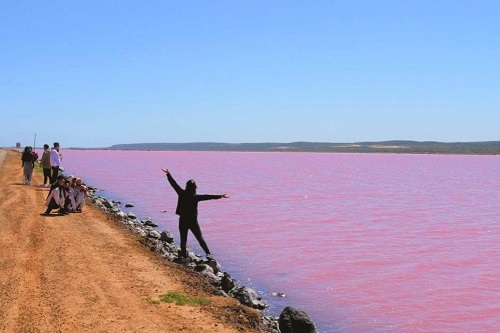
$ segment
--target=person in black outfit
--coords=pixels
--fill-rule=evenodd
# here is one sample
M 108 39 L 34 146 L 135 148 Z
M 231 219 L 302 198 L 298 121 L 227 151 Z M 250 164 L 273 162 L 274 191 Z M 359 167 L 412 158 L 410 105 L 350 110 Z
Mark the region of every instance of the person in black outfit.
M 31 185 L 33 171 L 34 169 L 36 159 L 32 150 L 32 147 L 29 146 L 25 147 L 25 148 L 21 158 L 22 164 L 25 180 L 25 185 Z
M 179 229 L 181 241 L 181 252 L 180 256 L 183 258 L 187 257 L 186 245 L 187 241 L 188 231 L 191 230 L 191 231 L 198 241 L 203 250 L 205 251 L 207 259 L 211 260 L 212 258 L 210 251 L 204 239 L 197 219 L 198 213 L 198 202 L 208 200 L 224 198 L 228 198 L 228 194 L 216 195 L 202 195 L 196 194 L 197 187 L 194 180 L 187 181 L 185 189 L 182 189 L 177 183 L 171 175 L 168 169 L 161 169 L 165 173 L 170 184 L 178 195 L 178 199 L 176 213 L 179 217 Z

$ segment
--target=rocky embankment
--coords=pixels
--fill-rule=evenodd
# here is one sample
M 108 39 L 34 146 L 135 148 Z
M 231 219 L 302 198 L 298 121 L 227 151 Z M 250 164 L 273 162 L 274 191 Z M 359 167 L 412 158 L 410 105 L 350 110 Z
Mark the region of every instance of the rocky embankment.
M 151 218 L 139 219 L 132 212 L 126 213 L 121 209 L 121 202 L 108 199 L 98 195 L 98 189 L 89 185 L 88 199 L 97 207 L 113 216 L 115 221 L 124 225 L 131 231 L 141 237 L 141 242 L 152 251 L 158 253 L 167 260 L 181 264 L 197 272 L 206 278 L 216 288 L 219 295 L 233 297 L 246 306 L 259 310 L 268 308 L 267 302 L 263 298 L 259 297 L 256 291 L 246 286 L 240 286 L 236 280 L 232 278 L 230 274 L 221 270 L 221 265 L 215 260 L 207 260 L 192 252 L 188 252 L 188 259 L 179 257 L 180 247 L 175 243 L 172 235 L 168 230 L 158 231 L 158 226 Z M 270 331 L 286 333 L 313 333 L 317 331 L 312 320 L 305 312 L 291 307 L 286 307 L 281 313 L 279 317 L 261 316 L 263 323 L 268 327 Z M 129 202 L 125 207 L 134 207 Z

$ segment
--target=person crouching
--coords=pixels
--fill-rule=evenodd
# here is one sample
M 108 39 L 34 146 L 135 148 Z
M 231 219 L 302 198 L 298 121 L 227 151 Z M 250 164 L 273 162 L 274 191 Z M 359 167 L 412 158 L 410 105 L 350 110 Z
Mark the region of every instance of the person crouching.
M 64 206 L 63 211 L 65 214 L 69 214 L 70 212 L 74 212 L 76 207 L 75 203 L 74 192 L 73 188 L 71 185 L 71 181 L 72 177 L 67 177 L 69 178 L 64 180 Z
M 41 215 L 50 215 L 51 211 L 58 208 L 58 215 L 65 215 L 64 209 L 65 199 L 65 194 L 64 184 L 65 180 L 64 176 L 61 175 L 57 177 L 56 183 L 52 184 L 47 197 L 46 202 L 47 210 Z
M 76 183 L 74 188 L 75 200 L 75 211 L 81 213 L 85 204 L 85 196 L 87 192 L 87 188 L 83 183 L 82 179 L 80 178 L 76 178 Z

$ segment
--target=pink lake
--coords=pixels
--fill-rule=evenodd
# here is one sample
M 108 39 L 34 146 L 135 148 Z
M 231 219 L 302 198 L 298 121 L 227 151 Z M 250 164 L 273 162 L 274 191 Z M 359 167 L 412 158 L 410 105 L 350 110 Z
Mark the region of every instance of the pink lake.
M 306 311 L 316 323 L 319 332 L 500 332 L 500 156 L 391 155 L 387 154 L 253 153 L 203 152 L 62 150 L 65 173 L 81 176 L 88 183 L 104 190 L 100 195 L 136 205 L 131 210 L 140 218 L 151 217 L 163 229 L 171 230 L 179 243 L 175 207 L 177 198 L 160 169 L 167 166 L 180 185 L 190 178 L 197 180 L 199 193 L 215 194 L 228 193 L 231 198 L 200 203 L 199 219 L 205 238 L 215 257 L 240 284 L 255 288 L 269 302 L 271 315 L 278 315 L 285 306 L 290 305 Z M 203 253 L 191 234 L 187 242 L 192 250 Z M 272 297 L 273 291 L 286 294 L 285 298 Z

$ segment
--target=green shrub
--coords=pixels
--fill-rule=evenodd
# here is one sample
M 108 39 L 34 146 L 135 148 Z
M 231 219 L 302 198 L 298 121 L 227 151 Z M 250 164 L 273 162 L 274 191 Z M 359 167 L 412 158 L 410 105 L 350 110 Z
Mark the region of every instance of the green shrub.
M 177 305 L 186 305 L 197 306 L 206 305 L 210 304 L 210 300 L 206 299 L 197 298 L 193 298 L 176 291 L 171 291 L 164 294 L 159 295 L 159 297 L 160 301 L 168 303 L 174 303 Z

